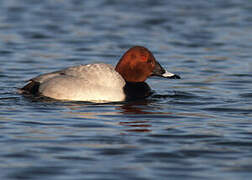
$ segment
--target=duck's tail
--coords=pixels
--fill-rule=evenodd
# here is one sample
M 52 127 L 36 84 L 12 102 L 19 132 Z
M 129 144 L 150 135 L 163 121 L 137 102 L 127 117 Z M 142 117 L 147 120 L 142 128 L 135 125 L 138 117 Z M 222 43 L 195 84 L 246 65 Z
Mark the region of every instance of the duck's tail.
M 37 95 L 39 93 L 39 89 L 40 83 L 35 81 L 32 81 L 32 80 L 27 83 L 29 84 L 26 84 L 23 88 L 19 89 L 20 92 L 24 94 L 32 94 Z

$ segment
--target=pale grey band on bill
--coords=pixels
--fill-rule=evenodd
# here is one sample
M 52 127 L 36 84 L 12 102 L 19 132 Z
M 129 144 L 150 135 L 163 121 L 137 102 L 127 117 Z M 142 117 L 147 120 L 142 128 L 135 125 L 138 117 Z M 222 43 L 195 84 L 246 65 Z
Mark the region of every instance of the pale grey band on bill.
M 171 73 L 167 71 L 166 70 L 164 74 L 161 75 L 164 77 L 171 77 L 175 75 L 176 74 Z

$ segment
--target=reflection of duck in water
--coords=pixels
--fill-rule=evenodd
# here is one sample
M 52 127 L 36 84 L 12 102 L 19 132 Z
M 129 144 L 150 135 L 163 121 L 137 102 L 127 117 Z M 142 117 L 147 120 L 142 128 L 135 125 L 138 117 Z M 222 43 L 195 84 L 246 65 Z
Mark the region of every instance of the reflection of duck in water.
M 115 68 L 110 65 L 101 63 L 99 64 L 90 64 L 71 67 L 58 71 L 40 75 L 30 80 L 28 84 L 24 86 L 21 90 L 24 93 L 40 95 L 61 100 L 84 101 L 92 101 L 97 102 L 105 101 L 109 102 L 116 101 L 123 101 L 127 99 L 136 99 L 148 97 L 151 93 L 150 87 L 144 82 L 149 76 L 159 76 L 167 78 L 181 78 L 174 74 L 170 73 L 163 69 L 159 63 L 155 59 L 151 52 L 146 47 L 136 46 L 129 49 L 122 57 Z
M 157 113 L 155 112 L 148 111 L 148 104 L 152 101 L 146 99 L 135 101 L 134 102 L 130 102 L 121 106 L 118 108 L 121 112 L 127 116 L 128 113 L 130 115 L 128 120 L 126 121 L 120 121 L 120 123 L 118 123 L 126 128 L 125 131 L 130 132 L 150 132 L 151 130 L 152 125 L 151 124 L 148 120 L 144 120 L 143 116 L 137 116 L 140 114 L 148 116 L 148 114 L 153 114 Z M 135 116 L 130 116 L 132 115 L 137 115 Z
M 152 114 L 152 112 L 150 111 L 148 111 L 148 104 L 152 102 L 152 100 L 146 99 L 139 99 L 141 100 L 132 101 L 126 102 L 128 103 L 123 104 L 116 109 L 118 109 L 121 111 L 119 112 L 126 115 L 129 114 Z

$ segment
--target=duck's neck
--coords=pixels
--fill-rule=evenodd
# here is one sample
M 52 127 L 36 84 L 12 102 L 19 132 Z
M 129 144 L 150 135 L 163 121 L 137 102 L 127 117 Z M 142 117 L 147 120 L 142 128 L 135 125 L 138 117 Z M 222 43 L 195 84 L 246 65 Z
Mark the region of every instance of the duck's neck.
M 125 99 L 129 100 L 138 99 L 142 99 L 147 97 L 151 95 L 152 93 L 151 89 L 147 83 L 143 82 L 126 82 L 126 85 L 124 87 L 124 91 L 126 95 L 127 98 Z

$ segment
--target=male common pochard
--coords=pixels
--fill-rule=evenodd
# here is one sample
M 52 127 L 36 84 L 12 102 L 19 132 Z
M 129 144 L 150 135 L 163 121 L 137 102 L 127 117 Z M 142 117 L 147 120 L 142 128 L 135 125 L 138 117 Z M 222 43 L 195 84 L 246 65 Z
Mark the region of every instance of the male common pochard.
M 80 101 L 103 102 L 122 101 L 132 99 L 136 99 L 148 97 L 151 93 L 151 90 L 147 83 L 143 82 L 150 76 L 159 76 L 167 78 L 179 79 L 180 77 L 163 69 L 153 55 L 147 48 L 140 46 L 136 46 L 129 49 L 120 59 L 115 68 L 111 65 L 102 63 L 91 64 L 75 66 L 58 71 L 40 75 L 30 80 L 21 90 L 22 93 L 29 94 L 40 95 L 55 99 L 61 100 Z

